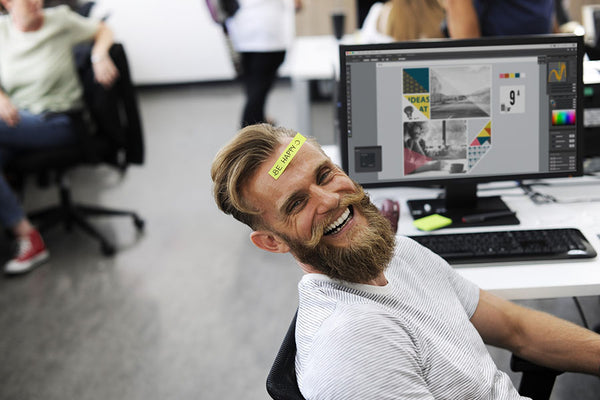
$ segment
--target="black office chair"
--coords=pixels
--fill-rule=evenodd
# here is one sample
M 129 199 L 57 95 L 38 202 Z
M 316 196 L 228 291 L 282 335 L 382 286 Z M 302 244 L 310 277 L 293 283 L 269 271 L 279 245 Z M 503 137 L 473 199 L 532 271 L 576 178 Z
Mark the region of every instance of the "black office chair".
M 535 400 L 548 400 L 550 396 L 557 376 L 563 373 L 562 372 L 534 364 L 514 354 L 512 354 L 510 364 L 511 370 L 515 372 L 523 372 L 518 390 L 522 396 L 529 397 Z
M 88 216 L 130 216 L 138 230 L 142 230 L 145 222 L 133 211 L 111 209 L 73 203 L 67 176 L 68 171 L 83 165 L 109 164 L 124 172 L 130 164 L 142 164 L 144 160 L 144 142 L 135 89 L 131 81 L 128 62 L 123 46 L 115 43 L 110 50 L 110 55 L 119 71 L 120 77 L 110 89 L 105 89 L 94 80 L 90 58 L 92 44 L 87 44 L 76 47 L 75 54 L 78 70 L 84 90 L 84 98 L 87 110 L 75 116 L 78 127 L 78 142 L 72 145 L 43 149 L 18 156 L 5 166 L 5 172 L 22 188 L 26 177 L 35 176 L 42 181 L 48 181 L 47 176 L 53 176 L 60 192 L 60 204 L 55 206 L 31 213 L 27 216 L 43 230 L 58 223 L 64 223 L 67 229 L 77 226 L 100 242 L 102 252 L 107 255 L 115 254 L 115 245 L 86 220 Z
M 272 398 L 276 400 L 305 400 L 300 392 L 297 382 L 295 368 L 296 345 L 295 338 L 295 330 L 297 315 L 297 311 L 293 318 L 269 373 L 266 382 L 267 391 Z
M 297 311 L 293 318 L 272 366 L 267 378 L 266 385 L 267 391 L 272 398 L 276 400 L 304 400 L 297 383 L 295 368 L 296 345 L 295 338 L 295 330 L 297 315 Z M 533 364 L 513 354 L 511 361 L 511 369 L 516 372 L 523 372 L 518 392 L 523 396 L 529 397 L 533 400 L 549 400 L 552 389 L 557 375 L 563 373 Z

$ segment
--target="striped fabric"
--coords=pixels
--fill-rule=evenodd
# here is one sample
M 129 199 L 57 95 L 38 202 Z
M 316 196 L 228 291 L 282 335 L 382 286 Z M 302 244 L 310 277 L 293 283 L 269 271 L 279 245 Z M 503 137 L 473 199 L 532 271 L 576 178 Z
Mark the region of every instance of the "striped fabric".
M 297 352 L 296 367 L 299 386 L 306 399 L 517 399 L 521 399 L 507 375 L 497 369 L 478 333 L 469 320 L 477 307 L 479 289 L 453 271 L 445 261 L 408 238 L 398 237 L 395 256 L 385 273 L 389 284 L 383 287 L 343 283 L 319 274 L 306 274 L 299 284 L 299 308 L 296 329 Z

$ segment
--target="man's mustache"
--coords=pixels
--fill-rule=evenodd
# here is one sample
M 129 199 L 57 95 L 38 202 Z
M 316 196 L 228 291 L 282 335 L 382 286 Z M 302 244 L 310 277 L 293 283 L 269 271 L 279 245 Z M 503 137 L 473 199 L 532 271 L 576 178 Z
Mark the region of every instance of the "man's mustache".
M 339 217 L 335 215 L 338 210 L 353 206 L 354 210 L 359 209 L 363 202 L 370 202 L 370 200 L 360 185 L 356 185 L 356 191 L 355 193 L 343 195 L 337 209 L 331 211 L 331 217 L 323 220 L 323 221 L 312 226 L 311 237 L 304 245 L 313 250 L 321 241 L 324 235 L 325 229 Z

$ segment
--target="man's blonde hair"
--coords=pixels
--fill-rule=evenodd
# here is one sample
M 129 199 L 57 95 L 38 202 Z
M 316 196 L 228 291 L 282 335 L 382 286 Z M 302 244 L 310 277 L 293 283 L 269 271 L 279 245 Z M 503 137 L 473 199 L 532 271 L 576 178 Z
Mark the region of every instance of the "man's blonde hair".
M 242 191 L 244 186 L 262 164 L 273 155 L 279 145 L 288 142 L 296 135 L 295 131 L 281 127 L 274 127 L 267 124 L 249 125 L 239 131 L 233 139 L 219 151 L 214 160 L 211 169 L 211 175 L 213 182 L 213 195 L 218 206 L 224 213 L 229 214 L 238 220 L 246 224 L 255 230 L 261 228 L 261 222 L 257 211 L 243 198 Z M 317 144 L 314 140 L 309 139 L 312 143 Z

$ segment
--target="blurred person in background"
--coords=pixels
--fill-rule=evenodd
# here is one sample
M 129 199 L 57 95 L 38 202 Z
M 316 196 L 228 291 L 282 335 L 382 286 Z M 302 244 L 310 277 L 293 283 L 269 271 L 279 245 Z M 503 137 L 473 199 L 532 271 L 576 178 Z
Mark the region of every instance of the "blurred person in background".
M 499 36 L 533 34 L 546 34 L 558 31 L 558 23 L 563 24 L 566 17 L 561 0 L 505 0 L 501 1 L 485 0 L 390 0 L 386 2 L 375 3 L 371 8 L 360 31 L 364 42 L 385 42 L 448 37 L 458 39 L 485 36 Z
M 499 36 L 533 34 L 547 34 L 556 31 L 556 25 L 554 15 L 555 4 L 553 0 L 504 0 L 500 1 L 492 0 L 443 0 L 447 15 L 448 35 L 453 38 L 470 38 L 484 36 Z
M 76 140 L 75 119 L 83 107 L 83 93 L 76 70 L 72 50 L 75 45 L 85 41 L 94 40 L 91 59 L 96 80 L 104 86 L 110 86 L 118 76 L 118 72 L 108 53 L 113 42 L 112 33 L 103 23 L 82 17 L 69 9 L 67 5 L 44 9 L 42 0 L 0 0 L 3 11 L 9 14 L 0 16 L 0 167 L 11 159 L 29 151 L 69 144 Z M 8 275 L 28 272 L 48 258 L 48 252 L 40 234 L 27 217 L 17 197 L 2 174 L 0 174 L 0 225 L 11 232 L 16 240 L 16 251 L 12 259 L 6 263 L 4 270 Z
M 370 43 L 413 40 L 429 38 L 443 38 L 442 24 L 445 17 L 444 9 L 438 0 L 390 0 L 386 2 L 378 2 L 372 5 L 361 28 L 361 40 Z
M 286 16 L 288 12 L 291 0 L 239 0 L 239 9 L 234 15 L 226 21 L 226 27 L 234 48 L 241 56 L 242 78 L 246 99 L 241 120 L 241 127 L 260 122 L 272 122 L 265 116 L 265 106 L 268 94 L 277 76 L 277 70 L 283 62 L 288 44 L 288 26 Z M 293 6 L 297 12 L 302 8 L 302 0 L 293 0 Z

